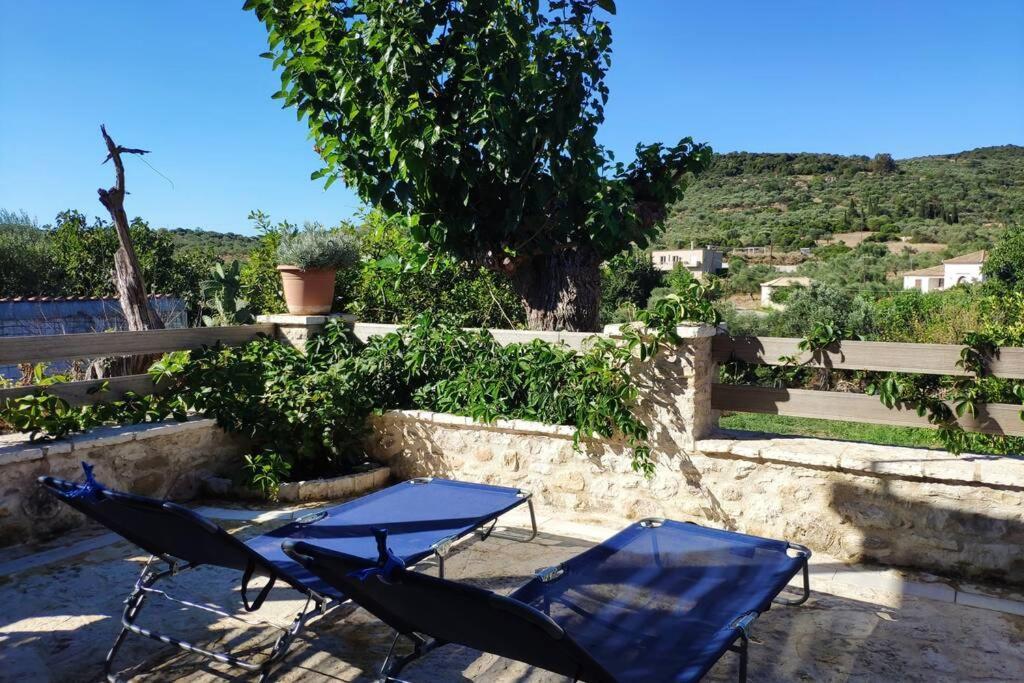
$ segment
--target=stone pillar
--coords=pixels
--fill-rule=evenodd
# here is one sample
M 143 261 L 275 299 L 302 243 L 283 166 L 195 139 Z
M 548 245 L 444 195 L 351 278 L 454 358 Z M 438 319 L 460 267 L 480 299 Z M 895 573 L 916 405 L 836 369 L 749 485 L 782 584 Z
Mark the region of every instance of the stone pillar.
M 713 337 L 718 333 L 717 328 L 711 325 L 702 324 L 693 326 L 682 326 L 676 329 L 683 342 L 676 355 L 675 366 L 687 382 L 679 399 L 681 408 L 691 425 L 684 441 L 686 450 L 693 450 L 695 441 L 706 438 L 718 428 L 718 411 L 713 410 L 711 399 L 712 386 L 717 380 L 718 369 L 712 354 Z
M 257 322 L 274 324 L 276 328 L 276 338 L 283 343 L 288 343 L 302 351 L 305 349 L 305 342 L 320 331 L 331 319 L 339 319 L 350 324 L 354 323 L 355 317 L 347 314 L 307 315 L 274 314 L 270 315 L 261 315 L 257 317 Z
M 652 363 L 641 363 L 637 365 L 638 406 L 650 431 L 650 441 L 653 453 L 667 455 L 681 452 L 693 452 L 697 441 L 708 437 L 717 428 L 718 416 L 711 406 L 711 389 L 717 373 L 717 367 L 712 358 L 712 339 L 718 332 L 714 326 L 701 324 L 677 327 L 677 333 L 683 340 L 675 349 L 663 350 Z M 615 330 L 605 329 L 614 335 Z

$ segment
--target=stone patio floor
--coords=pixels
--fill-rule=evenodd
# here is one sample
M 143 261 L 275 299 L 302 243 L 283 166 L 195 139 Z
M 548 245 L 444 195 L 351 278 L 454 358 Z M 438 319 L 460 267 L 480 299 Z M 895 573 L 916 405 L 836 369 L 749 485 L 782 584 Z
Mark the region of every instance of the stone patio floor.
M 812 598 L 800 608 L 777 607 L 759 617 L 752 630 L 750 681 L 1024 681 L 1024 602 L 988 597 L 990 610 L 954 603 L 955 589 L 930 577 L 905 575 L 894 571 L 851 568 L 818 556 L 812 559 Z M 145 559 L 142 552 L 106 533 L 89 529 L 72 532 L 45 546 L 0 550 L 0 681 L 101 681 L 101 664 L 117 630 L 121 605 Z M 535 569 L 561 562 L 626 525 L 627 521 L 538 510 L 541 535 L 529 544 L 501 538 L 461 542 L 447 562 L 447 575 L 506 593 L 527 580 Z M 281 681 L 371 681 L 391 642 L 390 630 L 360 609 L 343 609 L 314 622 L 298 640 L 274 678 Z M 566 679 L 510 661 L 448 645 L 408 667 L 402 677 L 411 681 L 491 681 L 506 683 L 562 681 Z M 117 660 L 125 676 L 138 681 L 204 681 L 247 680 L 219 666 L 140 637 L 130 637 Z M 273 628 L 245 629 L 229 619 L 198 619 L 175 604 L 152 599 L 139 622 L 172 626 L 186 639 L 243 653 L 253 653 L 277 636 Z M 237 573 L 204 567 L 175 578 L 179 591 L 195 600 L 237 606 Z M 244 537 L 282 522 L 242 509 L 204 509 Z M 303 604 L 296 592 L 275 588 L 258 616 L 285 625 Z M 735 681 L 736 657 L 727 653 L 709 675 L 709 681 Z M 507 517 L 498 532 L 524 534 L 528 522 L 524 511 Z

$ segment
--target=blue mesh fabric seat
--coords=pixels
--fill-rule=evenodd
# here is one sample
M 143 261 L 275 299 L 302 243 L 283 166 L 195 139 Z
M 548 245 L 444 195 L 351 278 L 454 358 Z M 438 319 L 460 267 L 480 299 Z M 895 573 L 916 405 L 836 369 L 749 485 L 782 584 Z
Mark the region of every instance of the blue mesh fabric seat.
M 285 552 L 412 641 L 415 651 L 404 657 L 389 655 L 381 670 L 382 680 L 397 674 L 409 661 L 447 643 L 455 643 L 503 656 L 586 681 L 698 681 L 727 650 L 740 654 L 740 679 L 746 679 L 747 628 L 774 601 L 797 605 L 809 597 L 807 562 L 811 552 L 799 545 L 683 523 L 657 519 L 635 523 L 606 541 L 556 567 L 548 568 L 508 597 L 463 584 L 401 570 L 365 572 L 373 563 L 306 542 L 285 543 Z M 803 593 L 796 601 L 778 598 L 786 583 L 803 571 Z
M 38 481 L 61 500 L 153 555 L 129 595 L 122 617 L 122 628 L 105 662 L 106 674 L 111 677 L 114 657 L 129 632 L 177 645 L 188 651 L 266 675 L 285 654 L 296 633 L 312 618 L 347 600 L 346 595 L 287 556 L 281 549 L 282 540 L 306 539 L 374 561 L 378 555 L 370 525 L 386 524 L 397 530 L 393 542 L 400 550 L 404 563 L 410 566 L 432 555 L 437 558 L 442 573 L 444 556 L 455 541 L 491 523 L 488 536 L 501 515 L 520 505 L 528 504 L 535 536 L 536 526 L 530 495 L 517 489 L 427 478 L 408 481 L 322 511 L 311 513 L 275 530 L 243 542 L 203 516 L 174 503 L 112 490 L 95 482 L 88 466 L 85 486 L 45 476 Z M 185 641 L 141 627 L 135 622 L 148 594 L 168 595 L 152 588 L 153 583 L 204 564 L 240 571 L 242 601 L 246 611 L 258 610 L 278 580 L 307 596 L 306 605 L 262 662 L 245 661 L 226 652 L 212 652 Z M 249 591 L 249 581 L 258 575 L 269 578 L 258 591 Z M 189 607 L 208 609 L 200 605 L 182 603 Z M 207 609 L 222 615 L 223 610 Z
M 526 584 L 510 596 L 546 614 L 620 681 L 698 681 L 742 634 L 740 626 L 766 609 L 795 575 L 806 569 L 808 550 L 779 541 L 667 520 L 650 520 L 632 525 L 611 538 Z

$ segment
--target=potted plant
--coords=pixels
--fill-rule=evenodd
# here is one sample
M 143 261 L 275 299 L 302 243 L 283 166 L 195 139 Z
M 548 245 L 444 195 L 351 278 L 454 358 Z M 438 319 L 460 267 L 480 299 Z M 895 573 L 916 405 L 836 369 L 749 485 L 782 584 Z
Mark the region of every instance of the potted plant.
M 358 260 L 358 251 L 353 239 L 336 231 L 330 231 L 318 225 L 308 225 L 305 229 L 283 237 L 278 248 L 278 270 L 281 276 L 285 301 L 289 313 L 296 315 L 316 315 L 330 313 L 333 303 L 336 271 L 353 266 Z

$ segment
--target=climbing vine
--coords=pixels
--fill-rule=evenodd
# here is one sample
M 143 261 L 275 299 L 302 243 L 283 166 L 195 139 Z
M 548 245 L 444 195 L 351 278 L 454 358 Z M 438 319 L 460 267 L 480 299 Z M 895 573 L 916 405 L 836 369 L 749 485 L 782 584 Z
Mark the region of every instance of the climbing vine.
M 881 375 L 869 382 L 865 388 L 866 393 L 878 396 L 883 405 L 891 409 L 902 408 L 914 410 L 937 428 L 938 436 L 947 450 L 956 454 L 973 450 L 1000 454 L 1024 452 L 1024 438 L 967 432 L 960 425 L 958 420 L 966 415 L 977 416 L 980 406 L 991 403 L 1024 403 L 1024 383 L 992 376 L 989 369 L 992 361 L 998 357 L 1000 347 L 1021 346 L 1024 342 L 1024 296 L 1018 294 L 1000 302 L 1008 308 L 1003 313 L 1016 313 L 1016 322 L 1007 325 L 988 323 L 978 330 L 965 335 L 957 366 L 968 374 L 956 377 L 899 373 Z
M 167 355 L 148 370 L 160 392 L 150 396 L 130 395 L 121 400 L 74 407 L 44 390 L 9 402 L 0 416 L 34 438 L 54 438 L 102 424 L 121 424 L 185 418 L 192 411 L 215 419 L 223 428 L 252 440 L 254 451 L 246 459 L 243 470 L 248 482 L 270 492 L 283 477 L 324 476 L 349 471 L 363 461 L 362 441 L 371 412 L 404 408 L 453 413 L 487 423 L 503 417 L 574 426 L 576 446 L 591 438 L 622 438 L 632 452 L 632 468 L 647 475 L 654 473 L 647 428 L 636 411 L 635 364 L 649 362 L 665 348 L 681 342 L 676 330 L 681 321 L 719 323 L 705 287 L 695 282 L 680 292 L 666 297 L 638 315 L 638 323 L 624 326 L 618 338 L 594 336 L 581 352 L 538 340 L 501 346 L 486 330 L 467 330 L 442 317 L 425 314 L 396 332 L 358 341 L 344 324 L 333 322 L 307 343 L 305 353 L 265 337 L 234 348 L 215 346 Z

